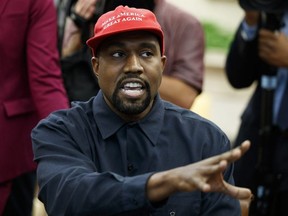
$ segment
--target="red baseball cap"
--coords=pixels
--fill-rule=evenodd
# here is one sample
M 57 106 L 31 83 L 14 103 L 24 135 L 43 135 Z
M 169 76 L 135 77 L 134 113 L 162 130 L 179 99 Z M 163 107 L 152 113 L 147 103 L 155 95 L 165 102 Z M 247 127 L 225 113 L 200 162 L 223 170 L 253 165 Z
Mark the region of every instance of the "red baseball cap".
M 114 10 L 106 13 L 99 17 L 95 25 L 94 30 L 94 36 L 87 40 L 87 44 L 92 50 L 95 55 L 95 51 L 101 42 L 108 37 L 121 33 L 125 32 L 141 30 L 150 32 L 156 35 L 159 39 L 162 55 L 164 52 L 164 35 L 160 25 L 157 20 L 154 14 L 150 10 L 144 9 L 134 8 L 126 6 L 119 6 Z

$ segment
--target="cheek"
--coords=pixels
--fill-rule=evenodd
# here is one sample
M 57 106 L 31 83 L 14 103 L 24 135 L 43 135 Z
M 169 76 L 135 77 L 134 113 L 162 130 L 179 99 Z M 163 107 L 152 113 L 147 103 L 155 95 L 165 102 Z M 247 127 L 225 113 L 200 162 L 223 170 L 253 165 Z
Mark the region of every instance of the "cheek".
M 107 89 L 106 90 L 113 87 L 111 86 L 114 86 L 113 82 L 114 84 L 113 77 L 111 76 L 108 75 L 110 74 L 103 72 L 101 73 L 99 73 L 98 80 L 99 85 L 102 90 L 103 90 Z
M 157 62 L 157 64 L 153 64 L 155 65 L 151 67 L 150 70 L 155 72 L 153 74 L 153 79 L 160 83 L 161 83 L 163 72 L 163 67 L 160 66 L 163 65 L 159 63 L 161 62 Z
M 114 90 L 116 86 L 117 74 L 118 74 L 115 67 L 110 67 L 105 65 L 101 65 L 99 66 L 98 77 L 98 81 L 99 85 L 103 92 L 110 92 L 114 91 Z
M 162 71 L 160 69 L 156 70 L 155 71 L 155 68 L 151 70 L 155 72 L 151 73 L 150 74 L 148 78 L 150 82 L 150 86 L 151 90 L 156 92 L 156 90 L 157 92 L 159 88 L 162 80 Z

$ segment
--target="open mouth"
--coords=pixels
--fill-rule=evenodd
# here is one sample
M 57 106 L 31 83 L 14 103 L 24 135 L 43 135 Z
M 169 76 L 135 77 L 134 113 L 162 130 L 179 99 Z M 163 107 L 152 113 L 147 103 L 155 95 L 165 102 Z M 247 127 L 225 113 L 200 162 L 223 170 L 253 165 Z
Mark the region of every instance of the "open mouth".
M 122 85 L 121 90 L 121 92 L 125 94 L 126 96 L 131 97 L 138 97 L 144 94 L 145 90 L 144 84 L 142 82 L 136 81 L 127 81 Z

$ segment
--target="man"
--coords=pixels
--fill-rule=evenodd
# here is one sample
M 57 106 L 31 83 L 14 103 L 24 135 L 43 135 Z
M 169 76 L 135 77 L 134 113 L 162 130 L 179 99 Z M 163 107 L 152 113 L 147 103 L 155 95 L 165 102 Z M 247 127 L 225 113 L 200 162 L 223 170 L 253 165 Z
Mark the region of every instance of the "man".
M 162 82 L 159 89 L 160 94 L 162 98 L 185 108 L 190 109 L 196 97 L 200 94 L 202 90 L 204 71 L 204 31 L 199 21 L 194 16 L 163 0 L 87 0 L 77 0 L 75 4 L 72 8 L 72 15 L 67 18 L 66 26 L 64 34 L 63 53 L 63 57 L 68 57 L 62 59 L 63 67 L 66 67 L 66 62 L 71 62 L 71 57 L 79 54 L 86 55 L 82 51 L 83 44 L 81 44 L 81 39 L 85 33 L 88 37 L 86 28 L 89 28 L 89 23 L 94 24 L 95 11 L 100 11 L 101 4 L 105 4 L 104 10 L 108 11 L 114 9 L 119 5 L 126 5 L 132 7 L 149 9 L 154 12 L 160 24 L 165 35 L 165 44 L 167 48 L 164 53 L 168 58 L 165 68 L 163 72 Z M 85 71 L 90 78 L 90 82 L 87 77 L 87 85 L 78 91 L 75 89 L 75 85 L 71 85 L 73 88 L 69 91 L 69 82 L 73 75 L 70 68 L 68 72 L 64 76 L 67 84 L 68 92 L 72 95 L 86 90 L 88 99 L 91 95 L 95 95 L 98 90 L 97 82 L 93 77 L 88 74 L 89 70 L 81 71 L 81 75 L 83 78 Z M 88 90 L 97 84 L 97 90 Z M 77 79 L 76 81 L 79 86 L 82 84 Z M 89 84 L 91 82 L 94 84 Z
M 119 6 L 115 10 L 102 15 L 95 25 L 94 36 L 86 42 L 93 51 L 92 65 L 101 89 L 98 94 L 87 102 L 76 102 L 71 109 L 54 113 L 40 123 L 32 132 L 33 147 L 38 168 L 38 177 L 40 188 L 40 198 L 44 204 L 49 215 L 207 215 L 240 215 L 239 199 L 249 198 L 251 194 L 249 190 L 233 186 L 233 168 L 231 164 L 249 149 L 249 142 L 245 142 L 240 148 L 225 152 L 231 148 L 229 140 L 217 126 L 194 113 L 165 101 L 161 99 L 158 92 L 165 64 L 163 32 L 153 13 L 148 10 Z
M 269 7 L 263 3 L 263 7 L 259 2 L 259 8 L 252 4 L 246 3 L 240 0 L 240 4 L 245 10 L 245 16 L 238 29 L 228 54 L 226 65 L 226 71 L 228 79 L 232 86 L 236 88 L 245 88 L 250 86 L 256 82 L 257 86 L 241 118 L 242 122 L 237 136 L 235 142 L 235 146 L 240 145 L 243 140 L 249 139 L 253 144 L 248 154 L 244 156 L 243 160 L 236 163 L 235 170 L 235 181 L 236 185 L 250 188 L 255 195 L 262 185 L 266 185 L 272 191 L 264 194 L 270 194 L 269 199 L 262 198 L 261 192 L 255 199 L 251 204 L 250 216 L 259 215 L 259 212 L 270 212 L 265 215 L 287 215 L 288 191 L 288 165 L 287 161 L 288 153 L 288 138 L 287 134 L 288 128 L 288 107 L 284 113 L 280 112 L 283 102 L 288 101 L 287 97 L 288 89 L 288 42 L 287 38 L 288 32 L 288 6 L 287 1 L 271 2 L 272 5 L 274 2 L 277 7 Z M 277 8 L 283 12 L 265 12 L 268 9 L 272 10 Z M 278 15 L 283 13 L 283 17 Z M 286 126 L 281 124 L 281 120 Z
M 0 74 L 0 132 L 1 136 L 0 147 L 0 215 L 27 216 L 31 216 L 32 202 L 34 197 L 35 181 L 35 173 L 36 165 L 33 161 L 32 145 L 30 136 L 32 128 L 38 123 L 40 119 L 47 117 L 51 112 L 60 109 L 69 107 L 67 96 L 63 86 L 63 82 L 59 65 L 59 57 L 57 49 L 57 31 L 56 12 L 52 0 L 2 0 L 0 6 L 1 16 L 0 35 L 0 57 L 1 61 Z

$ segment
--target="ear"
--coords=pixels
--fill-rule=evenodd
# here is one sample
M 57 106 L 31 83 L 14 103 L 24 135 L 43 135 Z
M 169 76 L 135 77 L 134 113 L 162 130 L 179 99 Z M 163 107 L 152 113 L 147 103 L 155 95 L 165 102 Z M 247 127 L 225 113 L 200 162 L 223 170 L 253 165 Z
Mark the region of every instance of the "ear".
M 162 67 L 162 71 L 163 73 L 166 63 L 167 57 L 164 55 L 161 56 Z
M 98 74 L 99 66 L 99 58 L 94 56 L 91 58 L 91 61 L 94 73 L 96 76 L 97 78 L 99 74 L 99 72 Z

